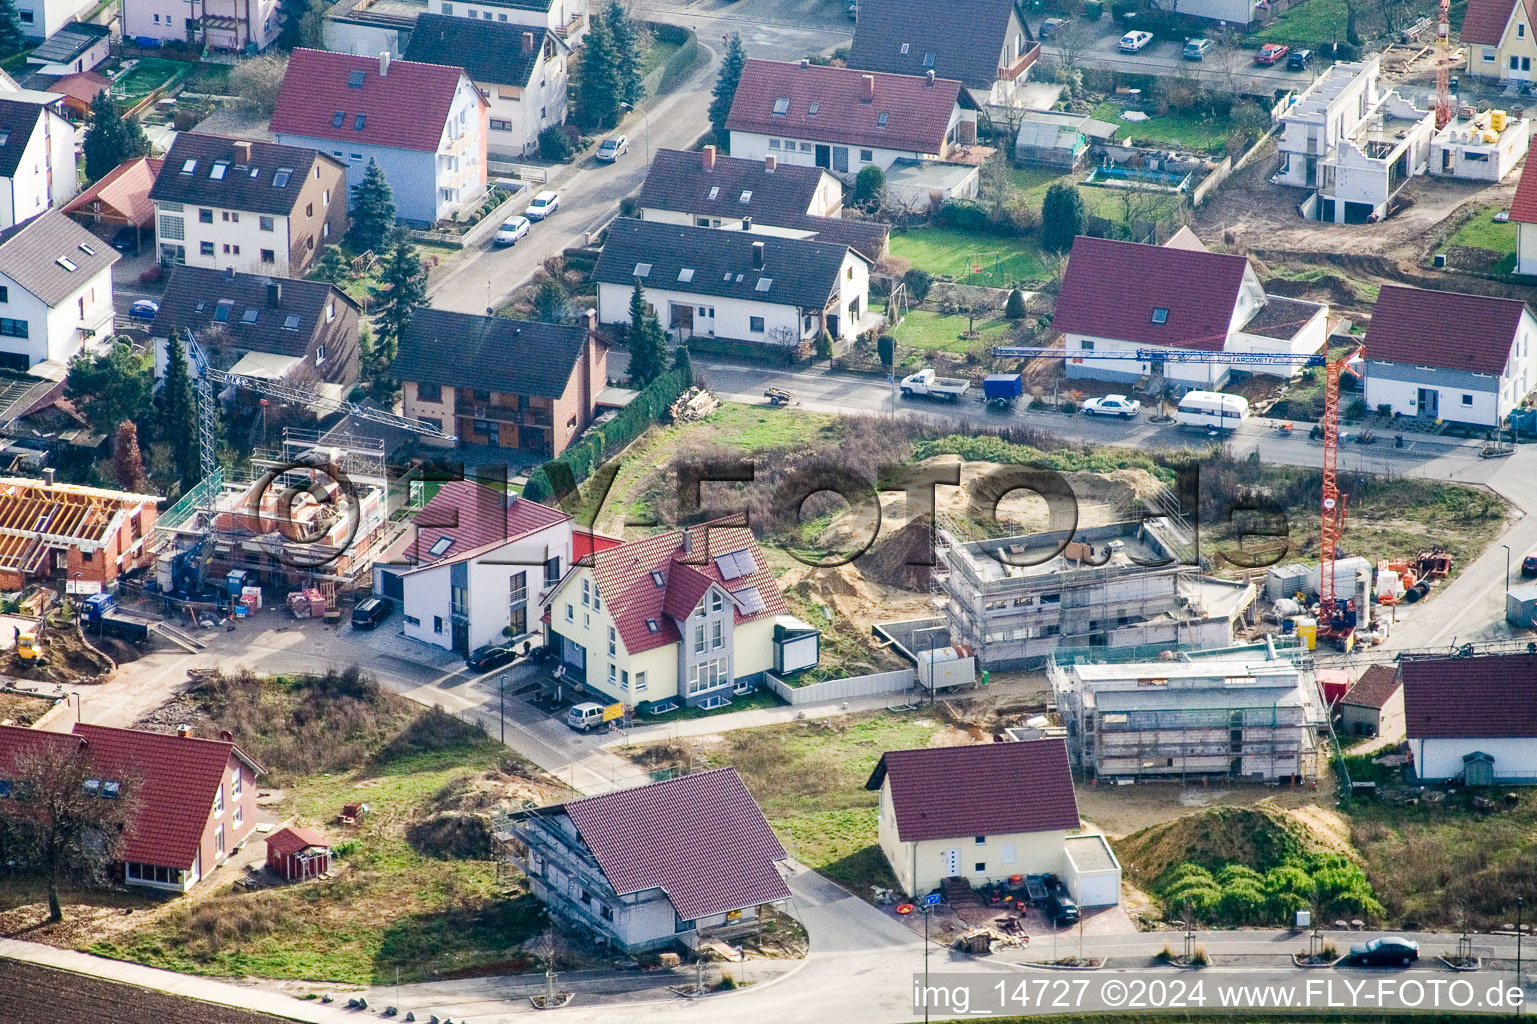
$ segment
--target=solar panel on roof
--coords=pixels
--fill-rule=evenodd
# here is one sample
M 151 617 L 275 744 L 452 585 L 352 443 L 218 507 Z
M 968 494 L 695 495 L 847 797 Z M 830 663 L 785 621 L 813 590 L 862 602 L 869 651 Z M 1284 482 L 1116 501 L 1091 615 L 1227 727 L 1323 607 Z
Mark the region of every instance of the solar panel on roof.
M 715 559 L 716 566 L 723 579 L 729 580 L 752 574 L 757 569 L 749 551 L 743 549 L 720 556 Z
M 741 607 L 743 614 L 750 615 L 764 611 L 766 606 L 758 587 L 754 586 L 731 592 L 732 596 Z

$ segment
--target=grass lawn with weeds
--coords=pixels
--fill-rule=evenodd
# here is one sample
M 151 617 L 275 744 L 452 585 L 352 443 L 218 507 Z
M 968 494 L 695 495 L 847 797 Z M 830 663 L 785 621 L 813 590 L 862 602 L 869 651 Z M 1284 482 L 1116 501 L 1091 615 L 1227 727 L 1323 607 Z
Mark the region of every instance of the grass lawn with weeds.
M 1042 280 L 1049 272 L 1033 239 L 1011 238 L 974 234 L 946 228 L 917 228 L 891 234 L 891 254 L 911 261 L 914 266 L 936 276 L 948 276 L 961 283 L 1005 287 L 1015 282 Z M 981 268 L 980 273 L 972 273 L 973 265 Z
M 1124 223 L 1126 210 L 1119 189 L 1082 185 L 1088 170 L 1065 175 L 1039 168 L 1009 168 L 1009 178 L 1014 187 L 1024 193 L 1029 205 L 1039 210 L 1049 187 L 1055 183 L 1077 187 L 1089 214 L 1106 219 L 1118 224 Z M 1177 208 L 1180 199 L 1174 195 L 1146 194 L 1137 193 L 1135 199 L 1139 215 L 1165 216 Z
M 1347 20 L 1347 0 L 1306 0 L 1306 2 L 1291 7 L 1273 24 L 1248 37 L 1259 43 L 1278 42 L 1309 47 L 1332 41 L 1345 39 Z
M 141 58 L 132 69 L 114 82 L 114 91 L 118 93 L 125 107 L 133 105 L 155 90 L 173 80 L 176 76 L 190 73 L 191 66 L 183 62 L 151 57 Z
M 936 717 L 920 714 L 896 714 L 882 711 L 729 732 L 703 752 L 708 767 L 734 766 L 757 801 L 791 855 L 869 899 L 871 885 L 893 886 L 894 880 L 877 846 L 877 793 L 863 787 L 880 756 L 886 751 L 926 747 L 937 737 L 957 734 Z M 682 747 L 663 744 L 638 752 L 638 761 L 655 768 L 671 759 L 686 760 L 689 754 Z
M 531 965 L 518 946 L 543 928 L 543 914 L 516 874 L 498 871 L 483 818 L 461 812 L 486 806 L 510 790 L 541 793 L 547 781 L 477 730 L 440 711 L 419 711 L 389 693 L 361 703 L 336 698 L 317 707 L 302 700 L 303 682 L 272 681 L 259 695 L 240 690 L 241 700 L 212 715 L 212 725 L 232 728 L 246 749 L 265 750 L 278 780 L 287 779 L 277 814 L 309 826 L 335 830 L 330 876 L 246 892 L 219 885 L 235 877 L 227 871 L 204 883 L 211 891 L 170 903 L 147 915 L 135 931 L 89 946 L 90 952 L 192 974 L 300 979 L 371 985 L 395 979 L 422 980 L 480 971 L 513 972 Z M 294 747 L 250 730 L 258 719 L 283 724 L 295 714 L 319 714 L 318 730 L 343 733 L 344 722 L 355 722 L 371 742 L 352 767 L 295 775 L 292 768 L 316 763 Z M 370 812 L 355 829 L 331 826 L 343 805 L 354 800 L 368 803 Z M 360 720 L 367 706 L 378 711 L 372 719 Z
M 1493 218 L 1500 208 L 1490 207 L 1481 210 L 1446 241 L 1448 245 L 1473 247 L 1503 253 L 1513 252 L 1516 244 L 1516 226 L 1514 222 L 1497 223 Z
M 1185 150 L 1201 151 L 1214 153 L 1224 149 L 1231 128 L 1222 118 L 1176 113 L 1153 115 L 1150 111 L 1148 120 L 1135 122 L 1121 120 L 1126 109 L 1144 109 L 1140 107 L 1125 107 L 1109 101 L 1103 101 L 1091 112 L 1094 118 L 1119 126 L 1113 138 L 1117 140 L 1129 138 L 1159 146 L 1170 146 Z
M 893 334 L 899 346 L 918 349 L 965 353 L 978 345 L 1005 344 L 1014 323 L 1002 317 L 977 318 L 974 323 L 980 336 L 974 340 L 963 337 L 973 322 L 969 317 L 959 314 L 946 314 L 917 308 L 908 312 Z

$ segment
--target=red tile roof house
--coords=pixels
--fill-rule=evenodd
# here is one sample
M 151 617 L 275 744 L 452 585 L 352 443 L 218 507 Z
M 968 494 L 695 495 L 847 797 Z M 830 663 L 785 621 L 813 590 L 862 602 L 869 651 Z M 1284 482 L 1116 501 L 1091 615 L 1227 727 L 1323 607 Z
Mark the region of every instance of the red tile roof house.
M 293 51 L 269 128 L 279 144 L 315 149 L 347 164 L 348 192 L 362 180 L 370 161 L 377 161 L 393 188 L 399 219 L 424 226 L 445 219 L 484 195 L 487 183 L 488 102 L 462 69 L 392 59 L 386 52 L 375 58 L 299 48 Z
M 959 82 L 925 75 L 899 75 L 801 63 L 747 60 L 727 121 L 732 157 L 759 161 L 774 155 L 783 164 L 822 167 L 847 180 L 872 164 L 888 172 L 901 160 L 906 165 L 954 159 L 976 142 L 977 105 Z M 977 175 L 972 173 L 965 184 L 950 188 L 957 199 L 975 196 Z
M 1514 654 L 1408 660 L 1400 663 L 1407 734 L 1415 772 L 1422 781 L 1461 782 L 1471 785 L 1537 784 L 1537 654 Z
M 1338 703 L 1336 709 L 1340 715 L 1340 733 L 1349 736 L 1368 736 L 1395 739 L 1403 734 L 1405 726 L 1403 689 L 1395 666 L 1377 665 L 1368 668 Z
M 1365 339 L 1365 401 L 1371 410 L 1387 406 L 1397 415 L 1495 428 L 1537 385 L 1537 320 L 1523 301 L 1388 285 L 1379 292 Z
M 776 624 L 811 628 L 790 616 L 763 554 L 750 531 L 737 516 L 596 551 L 590 564 L 580 564 L 563 579 L 551 599 L 546 642 L 553 645 L 566 674 L 604 701 L 664 708 L 678 704 L 716 706 L 760 683 L 776 663 Z
M 1021 874 L 1048 873 L 1063 875 L 1076 899 L 1085 907 L 1119 903 L 1119 865 L 1104 867 L 1102 857 L 1075 888 L 1065 843 L 1081 827 L 1065 739 L 1053 739 L 884 752 L 865 788 L 879 791 L 878 842 L 902 889 L 912 896 L 929 893 L 949 878 L 960 878 L 976 888 Z M 1091 860 L 1075 853 L 1075 860 Z
M 1460 41 L 1467 49 L 1467 73 L 1507 80 L 1526 81 L 1531 79 L 1533 59 L 1537 57 L 1537 2 L 1527 0 L 1469 0 L 1459 34 Z
M 76 724 L 71 734 L 51 733 L 11 726 L 0 726 L 0 781 L 6 781 L 16 757 L 42 743 L 69 744 L 90 759 L 100 778 L 102 799 L 116 795 L 120 786 L 141 805 L 120 852 L 121 879 L 127 884 L 183 893 L 208 876 L 252 833 L 256 824 L 257 779 L 265 771 L 226 735 L 220 741 L 194 738 L 184 733 L 168 734 Z
M 466 655 L 478 647 L 510 639 L 535 638 L 555 587 L 574 563 L 595 549 L 616 546 L 619 541 L 573 527 L 571 516 L 504 490 L 464 479 L 446 483 L 416 516 L 412 528 L 374 564 L 374 592 L 397 601 L 403 615 L 402 633 L 413 640 Z
M 1058 298 L 1052 328 L 1062 331 L 1065 350 L 1083 353 L 1066 361 L 1067 377 L 1130 383 L 1160 373 L 1172 384 L 1207 389 L 1220 388 L 1234 368 L 1291 377 L 1303 366 L 1179 361 L 1179 352 L 1311 354 L 1322 350 L 1327 336 L 1327 305 L 1267 295 L 1247 258 L 1186 247 L 1149 245 L 1080 236 L 1075 239 Z M 1147 360 L 1120 358 L 1096 359 L 1090 352 L 1148 352 L 1157 357 Z
M 1537 276 L 1537 161 L 1530 161 L 1524 167 L 1509 212 L 1511 221 L 1516 224 L 1516 262 L 1514 273 L 1521 275 Z
M 512 815 L 505 825 L 522 849 L 515 859 L 528 877 L 534 895 L 552 916 L 591 933 L 597 941 L 629 953 L 665 948 L 679 942 L 691 947 L 703 939 L 734 936 L 756 927 L 759 907 L 785 900 L 791 895 L 778 867 L 787 854 L 733 768 L 728 767 Z

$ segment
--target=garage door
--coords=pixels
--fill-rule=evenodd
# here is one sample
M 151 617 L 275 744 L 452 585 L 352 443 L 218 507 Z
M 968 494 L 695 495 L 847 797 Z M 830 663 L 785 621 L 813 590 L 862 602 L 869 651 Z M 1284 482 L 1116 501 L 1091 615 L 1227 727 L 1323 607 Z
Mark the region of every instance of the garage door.
M 1119 903 L 1120 895 L 1119 872 L 1110 871 L 1084 875 L 1079 877 L 1077 884 L 1078 891 L 1074 893 L 1075 898 L 1080 906 L 1087 907 L 1113 906 Z

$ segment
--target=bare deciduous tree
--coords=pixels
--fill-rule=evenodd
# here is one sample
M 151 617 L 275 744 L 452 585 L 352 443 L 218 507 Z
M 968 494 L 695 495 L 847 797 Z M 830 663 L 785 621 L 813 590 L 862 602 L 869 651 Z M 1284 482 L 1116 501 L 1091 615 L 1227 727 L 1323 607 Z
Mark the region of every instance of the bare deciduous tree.
M 46 884 L 50 922 L 64 919 L 58 889 L 65 883 L 102 884 L 138 813 L 137 779 L 126 779 L 97 765 L 86 741 L 64 742 L 50 739 L 14 756 L 3 769 L 10 777 L 12 799 L 0 803 L 0 818 L 9 842 Z

